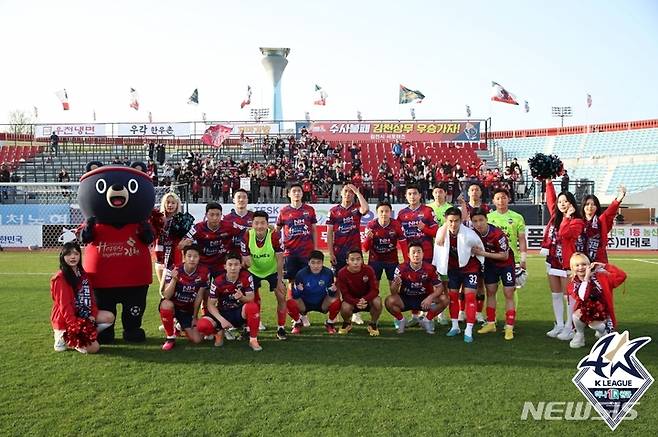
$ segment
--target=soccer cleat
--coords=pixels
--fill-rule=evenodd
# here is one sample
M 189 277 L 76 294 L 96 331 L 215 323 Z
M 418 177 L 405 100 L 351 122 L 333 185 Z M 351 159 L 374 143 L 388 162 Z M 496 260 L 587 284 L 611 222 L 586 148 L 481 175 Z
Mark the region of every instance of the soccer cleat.
M 291 333 L 294 335 L 298 335 L 302 333 L 301 332 L 303 326 L 303 322 L 299 321 L 301 322 L 298 322 L 294 323 Z
M 407 321 L 407 320 L 403 318 L 404 319 L 398 320 L 397 334 L 402 334 L 404 333 Z
M 263 324 L 262 320 L 259 324 L 259 331 L 264 331 L 268 328 Z
M 287 340 L 287 334 L 285 328 L 281 327 L 279 327 L 277 331 L 277 338 L 280 340 Z
M 560 340 L 565 341 L 572 340 L 574 337 L 574 330 L 567 326 L 564 327 L 564 328 L 557 337 Z
M 259 341 L 255 338 L 251 338 L 249 341 L 249 347 L 255 352 L 263 351 L 262 350 L 262 348 L 258 342 Z
M 447 337 L 452 337 L 456 336 L 461 333 L 461 329 L 457 328 L 451 328 L 446 334 Z
M 433 335 L 435 332 L 434 320 L 428 320 L 427 318 L 423 318 L 420 322 L 421 327 L 425 330 L 427 334 Z
M 371 323 L 368 324 L 367 329 L 369 333 L 370 336 L 373 337 L 379 336 L 380 334 L 377 324 L 371 322 Z
M 352 324 L 350 323 L 343 323 L 343 325 L 338 331 L 340 335 L 345 335 L 349 333 L 352 329 Z
M 336 334 L 336 330 L 334 324 L 330 322 L 326 321 L 328 322 L 325 322 L 325 328 L 327 333 L 331 335 L 332 335 Z
M 214 335 L 214 346 L 217 347 L 222 347 L 224 344 L 224 333 L 221 332 L 221 329 L 219 332 Z
M 464 342 L 467 343 L 473 343 L 473 337 L 471 336 L 464 335 Z
M 175 339 L 167 339 L 163 345 L 162 348 L 163 351 L 168 351 L 172 350 L 175 346 Z
M 487 321 L 483 315 L 481 315 L 483 314 L 479 312 L 477 313 L 476 314 L 476 322 L 483 325 L 486 323 L 487 323 Z
M 214 335 L 207 335 L 203 337 L 204 340 L 209 341 L 214 340 Z
M 548 337 L 555 338 L 560 334 L 564 327 L 559 325 L 555 324 L 552 330 L 548 331 L 546 334 Z
M 311 323 L 307 315 L 305 314 L 303 315 L 301 315 L 301 320 L 303 324 L 303 327 L 310 327 L 311 325 Z
M 393 323 L 394 329 L 399 329 L 399 322 L 398 320 L 394 318 Z
M 174 326 L 175 332 L 177 331 L 176 336 L 180 336 L 183 331 L 184 333 L 184 331 L 181 326 L 179 322 L 177 320 Z
M 438 323 L 443 326 L 446 326 L 450 324 L 450 319 L 446 317 L 445 317 L 443 313 L 440 313 L 438 317 Z
M 420 318 L 417 316 L 412 316 L 411 318 L 406 320 L 406 327 L 414 327 L 419 325 L 420 323 Z
M 492 333 L 496 332 L 496 326 L 495 322 L 486 322 L 483 326 L 483 327 L 476 332 L 479 334 L 483 334 Z
M 575 348 L 580 348 L 585 346 L 585 336 L 583 331 L 583 333 L 579 332 L 576 332 L 571 340 L 569 344 L 570 348 L 577 349 Z
M 233 341 L 237 339 L 239 335 L 236 334 L 236 329 L 231 327 L 225 330 L 224 331 L 224 335 L 225 339 L 229 341 Z
M 465 312 L 463 311 L 459 311 L 458 317 L 458 321 L 460 322 L 464 322 L 465 320 Z
M 364 323 L 364 322 L 360 314 L 361 313 L 354 313 L 351 319 L 352 323 L 354 323 L 358 325 L 363 325 Z
M 506 326 L 504 329 L 504 336 L 505 340 L 511 340 L 514 338 L 514 334 L 513 327 L 511 326 Z
M 55 352 L 62 352 L 67 350 L 67 345 L 63 335 L 65 331 L 56 331 L 54 347 Z

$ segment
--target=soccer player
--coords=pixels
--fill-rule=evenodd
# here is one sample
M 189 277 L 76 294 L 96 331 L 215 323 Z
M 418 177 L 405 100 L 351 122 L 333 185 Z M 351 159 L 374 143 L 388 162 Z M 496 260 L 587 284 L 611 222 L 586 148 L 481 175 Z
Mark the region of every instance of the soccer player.
M 284 278 L 289 280 L 289 288 L 291 294 L 294 286 L 294 279 L 299 271 L 307 266 L 311 252 L 317 248 L 316 241 L 316 226 L 317 220 L 315 211 L 313 207 L 302 202 L 303 192 L 301 184 L 293 183 L 288 191 L 288 195 L 291 201 L 290 205 L 281 208 L 276 224 L 276 231 L 282 231 L 285 257 L 284 270 Z
M 433 202 L 427 204 L 434 212 L 435 219 L 439 226 L 443 225 L 445 221 L 445 211 L 453 206 L 446 201 L 448 188 L 445 183 L 440 183 L 434 187 L 432 193 L 434 200 Z
M 506 323 L 504 328 L 505 340 L 512 340 L 516 314 L 514 298 L 515 286 L 515 270 L 514 255 L 509 245 L 506 234 L 499 228 L 487 222 L 487 214 L 483 208 L 475 208 L 471 213 L 471 220 L 475 230 L 481 238 L 484 248 L 474 247 L 472 251 L 476 255 L 483 256 L 485 260 L 484 265 L 484 282 L 487 294 L 487 321 L 477 334 L 483 334 L 496 332 L 496 296 L 499 281 L 502 282 L 506 305 L 505 319 Z
M 573 273 L 572 279 L 569 285 L 569 292 L 576 300 L 573 317 L 576 333 L 570 343 L 570 348 L 579 348 L 585 346 L 585 337 L 584 330 L 587 325 L 596 331 L 596 337 L 600 337 L 616 329 L 616 320 L 614 308 L 613 290 L 622 284 L 626 278 L 626 273 L 614 265 L 595 262 L 591 263 L 584 254 L 575 252 L 570 259 L 570 266 Z
M 268 282 L 270 291 L 275 293 L 277 304 L 277 320 L 278 324 L 277 337 L 281 340 L 287 340 L 287 335 L 285 330 L 286 310 L 286 290 L 283 281 L 283 250 L 280 243 L 280 233 L 272 231 L 269 227 L 269 215 L 264 211 L 255 211 L 253 215 L 252 227 L 243 236 L 243 244 L 247 249 L 249 256 L 247 262 L 249 271 L 253 276 L 257 303 L 260 304 L 259 294 L 262 282 Z
M 476 292 L 479 279 L 481 275 L 481 264 L 483 257 L 472 255 L 473 247 L 485 248 L 476 232 L 462 224 L 462 211 L 455 207 L 447 210 L 445 214 L 446 220 L 445 228 L 447 235 L 437 238 L 433 263 L 441 275 L 448 275 L 449 305 L 452 327 L 446 335 L 452 337 L 461 333 L 458 320 L 459 306 L 459 291 L 463 286 L 465 295 L 466 328 L 464 334 L 464 342 L 469 343 L 473 342 L 473 326 L 476 320 Z
M 331 269 L 323 266 L 324 255 L 321 251 L 315 250 L 310 253 L 309 265 L 298 272 L 295 278 L 295 285 L 291 297 L 287 302 L 288 312 L 293 321 L 292 334 L 300 334 L 303 324 L 300 316 L 314 310 L 324 314 L 328 313 L 328 318 L 325 324 L 326 331 L 330 334 L 336 334 L 334 323 L 341 308 L 341 302 L 337 295 L 334 283 L 334 275 Z
M 522 215 L 509 209 L 510 193 L 503 188 L 497 188 L 493 194 L 493 200 L 496 210 L 492 211 L 487 214 L 487 221 L 499 228 L 506 234 L 510 247 L 513 251 L 515 264 L 519 264 L 521 268 L 526 269 L 527 255 L 527 244 L 525 232 L 525 222 Z
M 159 306 L 159 312 L 166 335 L 166 340 L 162 347 L 165 352 L 174 348 L 176 340 L 176 334 L 174 326 L 174 318 L 176 319 L 190 341 L 194 343 L 201 343 L 202 337 L 196 328 L 198 312 L 203 298 L 208 288 L 208 271 L 206 267 L 199 264 L 201 250 L 197 244 L 191 244 L 183 249 L 183 263 L 178 265 L 169 271 L 165 279 L 166 285 L 163 292 L 163 298 Z
M 552 296 L 552 305 L 556 321 L 554 327 L 545 334 L 550 337 L 565 341 L 572 340 L 574 335 L 572 324 L 573 307 L 575 303 L 572 298 L 567 296 L 567 285 L 570 266 L 569 262 L 572 254 L 576 252 L 576 244 L 583 231 L 585 224 L 580 215 L 574 195 L 568 191 L 562 192 L 557 197 L 552 180 L 546 179 L 546 197 L 548 209 L 551 213 L 551 217 L 545 229 L 542 244 L 542 253 L 547 254 L 546 259 L 548 281 Z M 565 324 L 564 315 L 564 301 L 567 297 L 567 319 Z
M 482 188 L 478 183 L 474 183 L 469 186 L 468 191 L 468 196 L 469 200 L 466 204 L 467 209 L 466 214 L 466 220 L 470 220 L 470 214 L 473 209 L 478 208 L 484 209 L 488 214 L 489 210 L 489 206 L 482 201 Z
M 339 334 L 346 335 L 352 330 L 351 318 L 354 312 L 369 311 L 371 315 L 371 320 L 367 328 L 370 336 L 379 336 L 378 321 L 382 311 L 382 303 L 379 294 L 379 289 L 374 270 L 369 266 L 363 264 L 363 256 L 359 249 L 352 249 L 348 254 L 348 262 L 347 266 L 340 270 L 337 275 L 336 284 L 342 298 L 341 313 L 343 321 L 342 327 L 339 330 Z
M 241 268 L 242 262 L 240 254 L 236 253 L 229 253 L 226 258 L 226 271 L 215 278 L 210 289 L 206 315 L 197 322 L 197 330 L 206 336 L 215 334 L 215 345 L 220 347 L 223 343 L 223 330 L 230 327 L 239 328 L 246 324 L 249 329 L 249 345 L 254 352 L 263 350 L 257 339 L 260 317 L 259 307 L 255 302 L 255 296 L 252 276 L 248 271 Z
M 390 284 L 394 277 L 399 261 L 397 246 L 401 248 L 405 261 L 408 257 L 408 251 L 406 239 L 404 232 L 399 221 L 391 218 L 392 207 L 389 202 L 383 201 L 376 206 L 377 218 L 371 221 L 367 224 L 365 233 L 366 237 L 363 246 L 363 252 L 369 252 L 368 264 L 374 269 L 377 280 L 380 281 L 384 272 L 386 273 L 386 277 Z
M 426 317 L 421 321 L 421 325 L 428 334 L 434 334 L 434 317 L 442 312 L 449 304 L 448 296 L 444 292 L 441 282 L 433 265 L 423 261 L 423 249 L 419 243 L 412 243 L 408 249 L 409 261 L 399 265 L 395 272 L 395 276 L 391 288 L 391 294 L 385 300 L 385 306 L 398 322 L 398 333 L 402 334 L 405 329 L 406 321 L 402 315 L 403 311 L 416 310 L 427 311 Z
M 240 233 L 233 238 L 233 245 L 228 249 L 231 251 L 240 251 L 243 238 L 246 231 L 252 227 L 254 212 L 248 210 L 248 197 L 249 193 L 243 188 L 239 188 L 233 192 L 233 199 L 234 207 L 231 211 L 223 217 L 223 220 L 231 224 L 240 230 Z

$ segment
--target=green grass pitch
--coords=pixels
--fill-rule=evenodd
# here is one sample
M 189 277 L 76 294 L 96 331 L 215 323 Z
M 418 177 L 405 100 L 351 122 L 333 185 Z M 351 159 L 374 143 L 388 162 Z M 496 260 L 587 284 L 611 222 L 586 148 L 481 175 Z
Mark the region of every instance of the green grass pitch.
M 593 435 L 611 432 L 601 420 L 570 421 L 520 420 L 524 401 L 585 401 L 571 381 L 579 361 L 593 344 L 593 332 L 588 332 L 586 349 L 571 350 L 567 343 L 544 336 L 551 327 L 552 309 L 541 258 L 530 257 L 528 285 L 520 291 L 515 340 L 504 342 L 503 333 L 476 335 L 474 344 L 464 344 L 462 337 L 445 338 L 446 327 L 440 327 L 433 337 L 414 327 L 399 337 L 393 330 L 391 316 L 383 315 L 380 338 L 370 338 L 364 326 L 358 326 L 347 336 L 327 336 L 322 327 L 323 315 L 311 314 L 313 326 L 286 342 L 277 341 L 274 335 L 275 316 L 273 295 L 264 292 L 263 320 L 269 329 L 261 334 L 262 353 L 253 353 L 244 342 L 226 342 L 223 348 L 213 348 L 211 341 L 195 347 L 182 338 L 172 352 L 161 352 L 162 334 L 158 332 L 157 292 L 151 287 L 144 324 L 149 339 L 142 345 L 117 344 L 103 347 L 97 356 L 84 356 L 73 351 L 54 353 L 50 320 L 49 276 L 57 267 L 56 252 L 0 253 L 0 388 L 0 435 L 368 435 L 524 435 Z M 612 261 L 630 274 L 627 282 L 615 293 L 620 330 L 629 329 L 632 338 L 647 335 L 654 339 L 637 354 L 652 375 L 658 379 L 658 328 L 656 320 L 658 256 L 623 256 L 611 254 Z M 658 387 L 653 386 L 636 407 L 637 419 L 620 423 L 615 435 L 654 435 L 658 419 Z M 498 318 L 502 318 L 503 299 L 500 291 Z M 382 296 L 388 295 L 388 284 L 382 284 Z

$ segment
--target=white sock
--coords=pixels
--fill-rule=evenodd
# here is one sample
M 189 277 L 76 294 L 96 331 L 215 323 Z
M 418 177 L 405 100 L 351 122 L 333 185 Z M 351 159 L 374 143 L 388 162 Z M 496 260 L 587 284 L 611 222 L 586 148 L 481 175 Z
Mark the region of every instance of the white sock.
M 101 323 L 97 324 L 97 332 L 101 332 L 106 329 L 113 325 L 111 324 L 113 323 Z
M 574 329 L 572 323 L 568 323 L 573 321 L 573 316 L 575 304 L 575 300 L 572 297 L 568 296 L 567 299 L 567 314 L 568 316 L 567 321 L 567 325 L 570 329 Z
M 285 329 L 285 326 L 279 325 L 278 328 L 281 329 Z
M 564 294 L 561 292 L 552 292 L 552 302 L 555 319 L 558 327 L 564 327 L 564 307 L 563 298 Z
M 573 322 L 578 333 L 582 334 L 584 331 L 586 325 L 580 319 L 580 318 L 574 315 L 572 318 Z
M 452 329 L 454 329 L 459 330 L 459 324 L 458 319 L 451 319 L 452 325 Z
M 468 323 L 467 322 L 466 327 L 464 334 L 466 336 L 472 337 L 472 333 L 474 324 L 472 323 Z
M 590 328 L 591 328 L 596 331 L 601 335 L 605 333 L 605 330 L 606 326 L 604 322 L 593 322 L 589 324 Z

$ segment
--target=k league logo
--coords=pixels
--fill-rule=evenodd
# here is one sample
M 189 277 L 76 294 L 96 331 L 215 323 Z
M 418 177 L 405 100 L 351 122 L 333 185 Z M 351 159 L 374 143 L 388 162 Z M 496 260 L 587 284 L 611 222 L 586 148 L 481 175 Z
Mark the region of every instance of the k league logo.
M 586 357 L 581 360 L 578 366 L 579 371 L 572 380 L 575 385 L 594 407 L 602 418 L 607 423 L 611 430 L 615 430 L 618 425 L 648 389 L 654 380 L 636 356 L 637 351 L 652 340 L 649 336 L 629 340 L 628 330 L 621 334 L 614 332 L 599 339 Z

